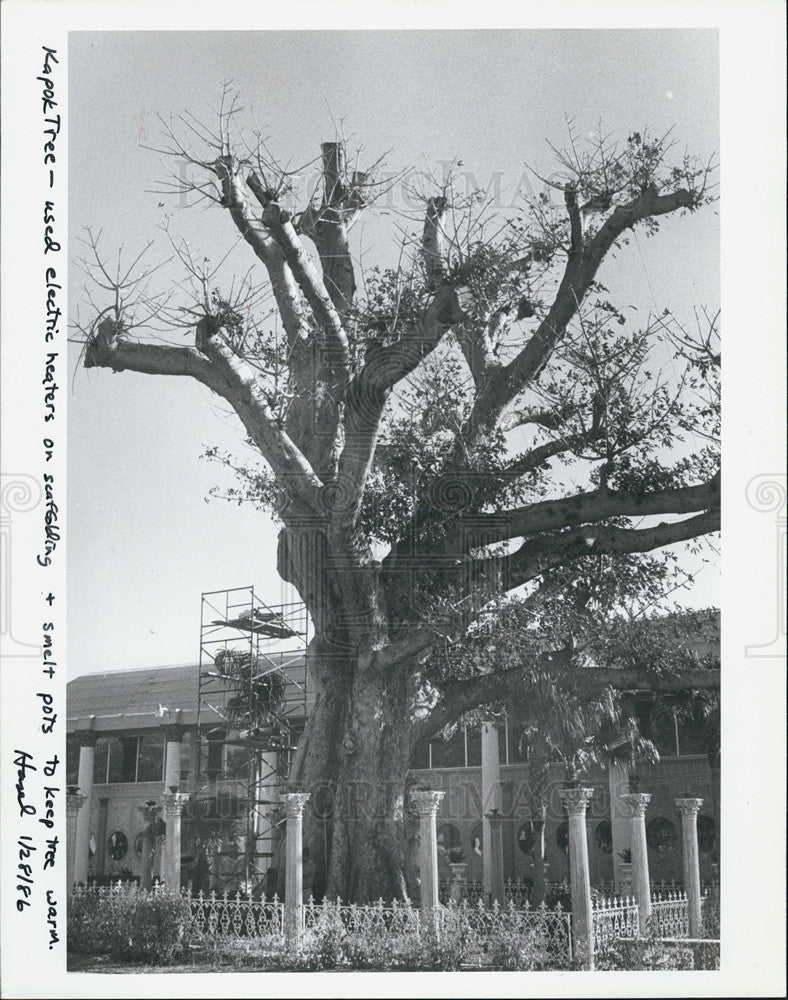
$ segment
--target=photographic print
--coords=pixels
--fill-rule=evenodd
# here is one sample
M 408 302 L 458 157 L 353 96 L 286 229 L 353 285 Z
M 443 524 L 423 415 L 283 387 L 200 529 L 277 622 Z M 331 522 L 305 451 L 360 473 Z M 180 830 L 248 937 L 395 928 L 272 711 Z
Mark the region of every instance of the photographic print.
M 68 24 L 67 49 L 37 44 L 38 134 L 43 128 L 44 244 L 44 366 L 35 363 L 46 472 L 28 490 L 50 513 L 34 530 L 36 633 L 11 654 L 58 673 L 34 695 L 36 742 L 14 747 L 12 776 L 31 897 L 42 896 L 66 983 L 95 996 L 129 974 L 168 975 L 168 990 L 257 989 L 256 973 L 301 990 L 380 991 L 380 973 L 430 973 L 430 993 L 471 996 L 483 971 L 505 990 L 581 991 L 622 972 L 635 996 L 678 970 L 691 996 L 726 973 L 725 923 L 742 919 L 726 890 L 744 862 L 727 824 L 742 824 L 739 745 L 722 649 L 743 611 L 730 611 L 721 564 L 723 498 L 721 392 L 730 375 L 719 224 L 727 196 L 720 126 L 721 31 L 715 25 L 413 25 L 381 23 L 276 27 Z M 759 633 L 735 635 L 732 658 L 773 668 L 786 632 L 778 593 Z M 785 484 L 776 464 L 750 472 L 736 488 L 752 517 L 785 508 Z M 58 892 L 34 874 L 48 856 L 57 859 Z M 387 977 L 387 989 L 407 991 L 406 977 Z

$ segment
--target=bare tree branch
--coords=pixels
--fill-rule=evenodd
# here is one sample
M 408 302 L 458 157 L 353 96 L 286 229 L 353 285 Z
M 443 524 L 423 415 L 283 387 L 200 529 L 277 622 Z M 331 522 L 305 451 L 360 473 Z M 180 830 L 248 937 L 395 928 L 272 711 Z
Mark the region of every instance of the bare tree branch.
M 708 510 L 693 517 L 640 529 L 593 525 L 575 528 L 556 534 L 549 533 L 525 541 L 517 551 L 501 558 L 501 569 L 507 589 L 513 589 L 533 579 L 548 568 L 593 554 L 604 554 L 644 552 L 720 530 L 720 512 L 718 504 L 714 509 Z
M 107 319 L 102 321 L 86 352 L 85 367 L 102 367 L 117 371 L 128 370 L 148 374 L 171 375 L 187 375 L 207 386 L 231 404 L 261 452 L 281 481 L 282 488 L 293 497 L 314 504 L 318 488 L 322 485 L 304 456 L 278 424 L 258 381 L 255 369 L 232 352 L 215 332 L 210 331 L 211 317 L 206 317 L 197 327 L 197 349 L 135 343 L 124 339 L 117 323 Z
M 604 488 L 571 497 L 544 501 L 491 515 L 477 514 L 473 516 L 473 527 L 482 529 L 487 522 L 495 525 L 498 531 L 505 530 L 507 539 L 560 530 L 580 525 L 599 522 L 612 517 L 640 517 L 663 514 L 685 514 L 720 506 L 720 477 L 718 472 L 711 480 L 700 485 L 661 490 L 648 493 L 617 491 Z M 463 524 L 462 519 L 457 527 L 461 531 Z
M 340 318 L 322 280 L 315 269 L 297 235 L 288 212 L 272 201 L 263 210 L 263 222 L 278 244 L 295 279 L 304 294 L 325 337 L 326 364 L 331 374 L 331 390 L 338 402 L 348 382 L 350 370 L 350 357 L 347 337 Z
M 697 199 L 689 190 L 682 190 L 660 196 L 652 185 L 628 203 L 618 207 L 613 211 L 587 246 L 581 248 L 575 243 L 577 219 L 572 220 L 573 240 L 560 286 L 548 313 L 520 353 L 507 365 L 492 375 L 485 390 L 478 398 L 469 421 L 469 440 L 487 433 L 513 398 L 540 373 L 579 307 L 608 251 L 622 234 L 644 219 L 694 207 Z

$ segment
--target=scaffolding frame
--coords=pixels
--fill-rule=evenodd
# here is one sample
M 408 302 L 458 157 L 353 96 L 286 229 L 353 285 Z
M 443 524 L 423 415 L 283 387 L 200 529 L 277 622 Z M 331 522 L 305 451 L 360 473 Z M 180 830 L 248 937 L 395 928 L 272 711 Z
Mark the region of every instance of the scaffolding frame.
M 310 622 L 304 602 L 269 605 L 256 594 L 253 586 L 203 592 L 201 596 L 196 775 L 198 787 L 219 803 L 221 793 L 231 793 L 244 802 L 245 832 L 243 853 L 216 851 L 222 869 L 221 858 L 235 858 L 234 868 L 226 881 L 241 881 L 250 893 L 262 884 L 273 861 L 279 835 L 274 814 L 278 798 L 278 785 L 285 779 L 306 717 L 309 680 L 307 657 Z M 274 690 L 277 685 L 282 698 L 261 712 L 257 702 L 261 689 Z M 213 874 L 218 888 L 225 888 L 222 870 Z

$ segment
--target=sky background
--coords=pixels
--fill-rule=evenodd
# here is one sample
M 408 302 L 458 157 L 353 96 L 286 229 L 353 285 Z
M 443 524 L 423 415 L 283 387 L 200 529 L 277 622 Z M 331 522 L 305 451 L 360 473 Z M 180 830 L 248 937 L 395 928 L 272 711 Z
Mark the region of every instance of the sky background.
M 472 31 L 72 33 L 69 40 L 70 116 L 69 229 L 73 252 L 82 226 L 100 229 L 108 253 L 123 243 L 131 254 L 157 236 L 168 254 L 159 226 L 169 214 L 171 229 L 215 260 L 236 241 L 230 221 L 217 207 L 183 209 L 154 191 L 165 172 L 161 157 L 142 146 L 161 144 L 157 113 L 166 120 L 187 110 L 209 121 L 225 81 L 232 81 L 269 136 L 271 149 L 297 166 L 315 158 L 321 141 L 334 138 L 338 122 L 372 161 L 384 152 L 389 170 L 413 167 L 420 171 L 459 157 L 481 185 L 497 174 L 504 208 L 529 181 L 525 163 L 548 175 L 555 165 L 546 141 L 565 143 L 567 115 L 582 135 L 602 124 L 623 139 L 633 130 L 673 131 L 677 145 L 707 158 L 719 149 L 716 33 L 709 31 Z M 69 390 L 69 675 L 197 660 L 201 591 L 252 584 L 269 603 L 296 599 L 275 574 L 276 528 L 252 508 L 205 500 L 212 486 L 231 482 L 220 467 L 199 457 L 207 446 L 218 445 L 251 456 L 236 416 L 203 386 L 179 380 L 82 368 L 74 345 Z M 666 220 L 657 239 L 638 238 L 599 274 L 603 282 L 643 312 L 670 307 L 680 319 L 691 321 L 693 307 L 719 304 L 719 242 L 717 212 L 711 207 L 696 216 Z M 354 228 L 354 240 L 368 262 L 392 259 L 399 214 L 379 211 Z M 703 567 L 688 602 L 700 606 L 718 603 L 716 565 Z M 79 300 L 80 273 L 72 267 L 69 298 L 72 314 Z M 244 271 L 251 261 L 239 247 L 232 257 Z M 393 209 L 400 209 L 404 195 L 393 192 Z

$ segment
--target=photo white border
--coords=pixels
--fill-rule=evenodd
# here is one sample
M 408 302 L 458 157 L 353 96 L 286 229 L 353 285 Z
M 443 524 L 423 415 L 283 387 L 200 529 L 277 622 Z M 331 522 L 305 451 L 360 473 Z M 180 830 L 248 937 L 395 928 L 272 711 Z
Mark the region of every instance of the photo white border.
M 722 973 L 596 973 L 223 974 L 218 987 L 227 996 L 262 990 L 274 996 L 519 996 L 529 991 L 544 996 L 764 996 L 781 994 L 785 984 L 785 666 L 782 658 L 746 657 L 744 648 L 768 641 L 776 629 L 778 601 L 785 599 L 785 577 L 779 578 L 780 517 L 784 539 L 786 510 L 754 510 L 745 489 L 756 476 L 773 476 L 785 492 L 785 292 L 784 5 L 777 0 L 608 2 L 520 3 L 306 3 L 171 3 L 4 0 L 2 7 L 3 82 L 2 343 L 3 471 L 40 476 L 39 396 L 41 347 L 38 316 L 31 321 L 31 303 L 41 299 L 40 184 L 29 176 L 37 169 L 41 135 L 35 78 L 42 43 L 65 53 L 67 31 L 223 29 L 546 27 L 719 27 L 721 52 L 721 175 L 724 404 L 722 639 L 723 684 Z M 15 807 L 10 753 L 17 739 L 32 738 L 39 722 L 17 708 L 31 703 L 29 664 L 4 655 L 2 669 L 2 950 L 4 995 L 19 997 L 126 997 L 142 990 L 153 995 L 204 997 L 216 995 L 215 975 L 100 976 L 63 972 L 64 947 L 56 963 L 45 947 L 45 927 L 31 935 L 13 910 L 14 844 L 8 840 Z M 29 642 L 40 641 L 41 576 L 30 570 L 31 556 L 40 546 L 40 517 L 15 520 L 11 569 L 14 629 Z M 46 579 L 65 591 L 66 521 L 65 540 L 58 549 L 59 569 Z M 67 60 L 57 69 L 60 92 L 66 94 Z M 61 392 L 59 420 L 65 417 L 66 391 Z M 65 659 L 65 631 L 59 626 L 59 645 Z M 66 246 L 65 217 L 58 232 Z

